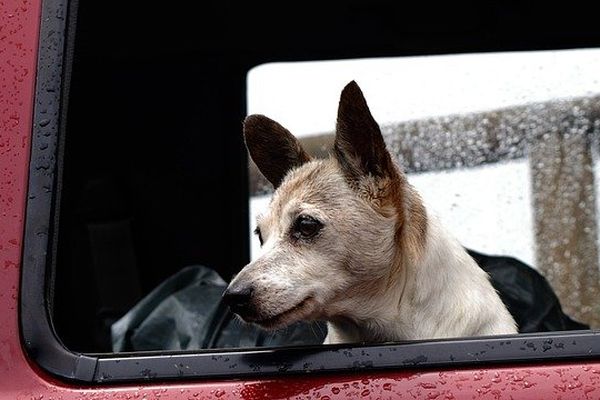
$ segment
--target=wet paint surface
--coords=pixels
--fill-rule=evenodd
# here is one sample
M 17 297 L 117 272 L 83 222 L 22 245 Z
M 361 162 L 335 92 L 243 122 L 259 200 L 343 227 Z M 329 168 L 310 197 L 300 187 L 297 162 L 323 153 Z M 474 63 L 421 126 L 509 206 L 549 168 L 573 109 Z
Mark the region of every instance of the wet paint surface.
M 32 114 L 40 3 L 32 0 L 9 0 L 0 2 L 0 328 L 0 384 L 2 392 L 11 391 L 15 367 L 23 367 L 25 361 L 20 347 L 17 314 L 18 284 L 27 178 Z
M 490 369 L 418 372 L 388 372 L 364 375 L 335 375 L 257 380 L 242 382 L 238 381 L 156 384 L 148 386 L 143 385 L 88 389 L 84 388 L 71 388 L 39 379 L 29 381 L 35 385 L 29 389 L 21 388 L 13 398 L 38 400 L 49 399 L 206 399 L 242 399 L 246 400 L 279 399 L 436 399 L 595 399 L 600 397 L 600 363 L 590 363 L 582 365 L 524 366 L 517 368 L 494 368 Z
M 497 399 L 510 398 L 577 399 L 600 398 L 600 362 L 553 365 L 510 366 L 472 370 L 379 372 L 319 376 L 315 374 L 242 381 L 225 380 L 210 382 L 199 380 L 147 384 L 143 382 L 128 385 L 88 387 L 59 381 L 45 373 L 27 360 L 20 343 L 18 321 L 18 286 L 25 206 L 37 51 L 41 2 L 36 0 L 0 0 L 0 303 L 0 398 L 37 400 L 76 399 L 273 399 L 284 398 L 311 399 L 377 399 L 400 398 L 448 399 L 471 398 Z

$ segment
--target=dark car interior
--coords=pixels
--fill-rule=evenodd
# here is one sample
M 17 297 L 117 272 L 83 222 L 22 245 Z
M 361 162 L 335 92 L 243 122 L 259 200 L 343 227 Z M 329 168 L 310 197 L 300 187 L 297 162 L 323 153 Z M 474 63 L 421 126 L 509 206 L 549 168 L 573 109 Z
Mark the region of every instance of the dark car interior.
M 481 2 L 473 7 L 451 3 L 407 8 L 405 1 L 371 1 L 287 2 L 283 3 L 208 1 L 186 4 L 135 2 L 79 2 L 78 7 L 73 61 L 67 97 L 68 111 L 62 154 L 62 169 L 53 312 L 54 325 L 59 337 L 69 349 L 80 352 L 111 352 L 110 325 L 165 279 L 188 265 L 199 264 L 210 266 L 227 281 L 249 261 L 248 161 L 241 134 L 241 122 L 246 114 L 246 73 L 254 66 L 273 61 L 320 60 L 391 56 L 584 47 L 600 44 L 600 35 L 578 10 L 522 4 L 512 6 Z M 561 24 L 545 23 L 560 18 Z

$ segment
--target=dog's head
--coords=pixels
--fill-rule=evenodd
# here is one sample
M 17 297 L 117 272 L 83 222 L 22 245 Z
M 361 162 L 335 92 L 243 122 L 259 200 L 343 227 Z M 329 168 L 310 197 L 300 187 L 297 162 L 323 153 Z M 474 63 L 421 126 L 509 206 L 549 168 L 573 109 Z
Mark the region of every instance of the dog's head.
M 361 91 L 356 82 L 351 82 L 342 91 L 339 104 L 333 153 L 328 160 L 312 160 L 294 136 L 282 126 L 262 115 L 251 115 L 244 121 L 244 135 L 250 155 L 262 173 L 276 189 L 267 212 L 258 218 L 256 231 L 261 243 L 261 256 L 243 268 L 231 283 L 224 295 L 231 308 L 245 320 L 269 329 L 281 327 L 299 320 L 328 319 L 356 314 L 356 304 L 373 296 L 396 273 L 402 257 L 418 257 L 424 236 L 425 214 L 421 204 L 387 150 L 379 126 L 373 118 Z

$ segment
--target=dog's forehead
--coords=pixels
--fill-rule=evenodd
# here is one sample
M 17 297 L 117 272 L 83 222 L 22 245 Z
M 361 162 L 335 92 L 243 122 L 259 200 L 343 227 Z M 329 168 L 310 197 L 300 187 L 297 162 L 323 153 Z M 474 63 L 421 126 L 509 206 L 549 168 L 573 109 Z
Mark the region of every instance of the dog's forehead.
M 287 207 L 291 203 L 300 204 L 304 203 L 315 204 L 328 204 L 340 202 L 340 197 L 352 195 L 337 165 L 331 160 L 316 160 L 307 163 L 291 171 L 286 177 L 274 194 L 270 206 L 270 212 L 273 214 L 281 214 Z

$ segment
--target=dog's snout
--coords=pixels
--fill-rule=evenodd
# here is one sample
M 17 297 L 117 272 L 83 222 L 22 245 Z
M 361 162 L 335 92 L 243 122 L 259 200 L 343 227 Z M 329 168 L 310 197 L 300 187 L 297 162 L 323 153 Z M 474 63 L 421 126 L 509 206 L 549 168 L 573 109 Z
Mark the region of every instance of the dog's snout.
M 245 286 L 237 287 L 233 286 L 235 287 L 230 287 L 224 292 L 223 297 L 224 302 L 229 305 L 232 311 L 236 313 L 242 313 L 249 308 L 250 303 L 253 291 L 253 286 Z

